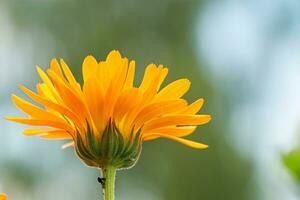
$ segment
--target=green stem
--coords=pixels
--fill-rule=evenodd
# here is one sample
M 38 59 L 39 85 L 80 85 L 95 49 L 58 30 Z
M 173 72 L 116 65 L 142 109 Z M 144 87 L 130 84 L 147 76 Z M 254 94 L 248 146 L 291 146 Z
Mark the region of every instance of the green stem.
M 106 168 L 102 169 L 103 175 L 103 176 L 105 179 L 105 183 L 106 184 L 102 185 L 103 193 L 103 199 L 106 200 L 114 200 L 114 190 L 115 184 L 116 168 L 113 166 L 107 166 Z

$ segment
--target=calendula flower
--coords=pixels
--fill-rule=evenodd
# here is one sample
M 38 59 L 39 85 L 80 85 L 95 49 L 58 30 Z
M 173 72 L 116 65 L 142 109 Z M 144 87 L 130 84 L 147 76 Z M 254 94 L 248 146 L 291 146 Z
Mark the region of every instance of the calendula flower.
M 30 136 L 34 135 L 46 139 L 65 139 L 70 141 L 63 146 L 66 147 L 73 146 L 77 154 L 88 166 L 102 168 L 105 177 L 114 176 L 116 169 L 132 167 L 140 155 L 142 142 L 162 138 L 167 138 L 197 149 L 207 148 L 207 145 L 181 138 L 192 133 L 198 125 L 208 123 L 211 119 L 210 115 L 202 115 L 196 114 L 203 105 L 203 99 L 199 99 L 190 104 L 181 97 L 189 90 L 190 84 L 189 79 L 179 79 L 160 89 L 162 84 L 169 70 L 161 65 L 151 64 L 147 66 L 140 86 L 134 86 L 135 62 L 122 57 L 119 52 L 114 50 L 110 52 L 105 61 L 98 62 L 93 56 L 87 56 L 82 64 L 83 78 L 83 87 L 77 82 L 66 63 L 61 59 L 59 64 L 55 58 L 51 62 L 46 74 L 41 68 L 37 67 L 38 74 L 43 82 L 38 84 L 36 93 L 21 85 L 21 90 L 40 106 L 35 105 L 13 94 L 12 99 L 16 106 L 27 114 L 29 118 L 8 117 L 9 120 L 38 127 L 24 130 L 24 134 Z
M 6 200 L 7 198 L 7 196 L 5 194 L 1 193 L 0 196 L 0 200 Z

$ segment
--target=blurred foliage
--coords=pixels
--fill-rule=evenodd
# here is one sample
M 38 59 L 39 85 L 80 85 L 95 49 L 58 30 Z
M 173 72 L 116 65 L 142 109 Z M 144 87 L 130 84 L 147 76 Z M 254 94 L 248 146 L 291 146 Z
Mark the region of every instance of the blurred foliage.
M 229 110 L 228 103 L 215 87 L 206 67 L 199 64 L 195 50 L 194 26 L 198 13 L 201 9 L 202 1 L 165 0 L 143 1 L 138 0 L 120 1 L 92 1 L 70 0 L 28 1 L 10 0 L 5 3 L 19 31 L 30 31 L 36 38 L 37 42 L 33 60 L 46 66 L 52 57 L 63 57 L 72 69 L 76 77 L 81 81 L 81 64 L 84 57 L 89 54 L 93 54 L 96 58 L 101 59 L 112 49 L 119 49 L 123 55 L 137 60 L 137 76 L 139 80 L 146 64 L 153 62 L 157 64 L 161 63 L 170 68 L 170 74 L 166 82 L 183 77 L 188 77 L 192 82 L 192 87 L 187 97 L 190 102 L 201 96 L 205 98 L 206 102 L 202 112 L 213 115 L 213 122 L 201 127 L 189 138 L 209 144 L 210 148 L 204 151 L 187 148 L 174 142 L 162 139 L 145 143 L 140 160 L 134 168 L 119 173 L 117 181 L 117 198 L 122 199 L 122 196 L 132 192 L 132 200 L 136 199 L 133 188 L 149 190 L 150 186 L 160 193 L 164 200 L 196 200 L 200 199 L 215 200 L 243 200 L 256 198 L 254 191 L 249 198 L 248 189 L 252 190 L 250 183 L 253 168 L 247 160 L 242 159 L 239 155 L 225 139 L 228 128 L 228 116 Z M 86 179 L 79 183 L 96 188 L 100 186 L 95 182 L 83 182 L 92 179 Z M 52 54 L 45 58 L 41 59 L 40 54 L 49 54 L 49 49 Z M 100 191 L 94 194 L 94 200 L 100 195 Z M 59 194 L 55 194 L 57 199 L 63 199 Z M 95 181 L 98 173 L 95 169 Z M 18 163 L 19 167 L 22 168 L 22 163 Z M 68 194 L 73 191 L 63 191 Z M 33 65 L 29 70 L 34 71 Z M 147 183 L 139 181 L 144 179 Z M 129 188 L 125 191 L 121 188 Z
M 282 158 L 284 164 L 288 170 L 291 174 L 293 176 L 300 182 L 300 148 L 295 148 L 287 154 L 283 155 Z

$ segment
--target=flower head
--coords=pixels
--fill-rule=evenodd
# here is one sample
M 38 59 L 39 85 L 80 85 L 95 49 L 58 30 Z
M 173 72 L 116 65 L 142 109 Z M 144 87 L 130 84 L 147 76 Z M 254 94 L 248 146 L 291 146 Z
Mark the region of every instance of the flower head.
M 5 194 L 1 193 L 0 196 L 0 200 L 6 200 L 7 198 L 7 196 Z
M 109 164 L 119 168 L 131 167 L 137 160 L 141 150 L 142 142 L 159 138 L 167 138 L 197 149 L 207 148 L 207 145 L 181 138 L 190 134 L 196 129 L 197 125 L 201 125 L 209 122 L 211 118 L 209 115 L 200 115 L 196 114 L 203 105 L 203 99 L 199 99 L 189 105 L 182 97 L 189 89 L 190 81 L 186 79 L 177 80 L 160 89 L 162 84 L 169 70 L 161 65 L 151 64 L 147 66 L 140 86 L 134 86 L 135 62 L 121 56 L 119 52 L 114 50 L 110 52 L 105 61 L 98 62 L 93 56 L 87 56 L 82 65 L 83 74 L 83 87 L 77 82 L 66 63 L 61 59 L 59 64 L 55 58 L 51 61 L 49 69 L 45 73 L 41 68 L 36 67 L 43 83 L 37 84 L 37 93 L 34 92 L 21 85 L 21 90 L 40 106 L 35 105 L 13 94 L 12 99 L 16 106 L 27 114 L 29 118 L 8 117 L 9 120 L 38 127 L 23 130 L 25 135 L 35 135 L 47 139 L 64 139 L 71 140 L 63 147 L 74 146 L 79 157 L 88 165 L 95 167 L 102 167 Z

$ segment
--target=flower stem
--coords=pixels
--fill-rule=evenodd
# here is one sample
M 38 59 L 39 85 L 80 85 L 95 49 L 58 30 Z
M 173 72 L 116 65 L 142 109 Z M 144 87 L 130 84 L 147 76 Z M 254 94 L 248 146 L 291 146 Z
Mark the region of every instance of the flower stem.
M 116 168 L 113 166 L 107 166 L 106 168 L 102 169 L 103 176 L 105 179 L 104 184 L 102 184 L 103 194 L 103 199 L 106 200 L 114 200 L 114 190 L 115 184 Z

